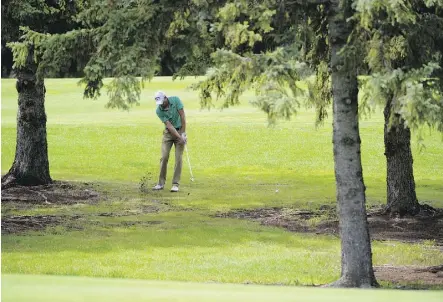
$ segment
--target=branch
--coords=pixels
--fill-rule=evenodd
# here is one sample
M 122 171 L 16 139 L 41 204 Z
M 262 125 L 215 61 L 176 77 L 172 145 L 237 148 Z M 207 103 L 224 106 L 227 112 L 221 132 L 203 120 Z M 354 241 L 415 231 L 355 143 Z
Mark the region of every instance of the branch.
M 312 5 L 316 5 L 329 4 L 331 0 L 295 0 L 294 2 L 302 5 L 305 4 Z

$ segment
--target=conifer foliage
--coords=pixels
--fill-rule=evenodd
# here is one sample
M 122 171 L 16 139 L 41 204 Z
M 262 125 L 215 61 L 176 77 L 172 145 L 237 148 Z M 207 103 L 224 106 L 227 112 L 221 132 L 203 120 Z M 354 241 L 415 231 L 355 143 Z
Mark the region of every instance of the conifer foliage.
M 7 45 L 12 49 L 15 73 L 17 78 L 16 86 L 18 93 L 17 136 L 16 149 L 14 161 L 8 173 L 2 177 L 2 189 L 15 185 L 34 185 L 47 184 L 52 181 L 50 176 L 47 145 L 45 101 L 45 89 L 43 77 L 39 76 L 39 69 L 44 46 L 50 34 L 73 28 L 75 22 L 71 19 L 74 14 L 82 8 L 83 1 L 51 1 L 33 0 L 19 1 L 11 0 L 2 2 L 2 16 L 7 18 L 2 19 L 2 44 L 11 41 Z M 24 33 L 20 41 L 16 41 L 19 30 Z M 19 24 L 31 26 L 36 31 L 31 31 L 29 27 L 20 27 Z M 57 69 L 59 75 L 61 69 Z
M 138 103 L 143 82 L 153 77 L 159 70 L 164 53 L 184 62 L 176 76 L 199 74 L 208 67 L 207 76 L 193 87 L 199 91 L 202 107 L 214 107 L 213 96 L 222 100 L 221 108 L 238 104 L 240 95 L 248 89 L 253 89 L 257 94 L 253 104 L 265 112 L 272 123 L 281 118 L 289 119 L 302 106 L 315 107 L 318 123 L 325 119 L 331 100 L 333 109 L 333 143 L 337 198 L 342 248 L 342 270 L 340 279 L 331 285 L 345 287 L 378 287 L 372 267 L 372 255 L 366 215 L 364 182 L 360 156 L 359 113 L 364 113 L 377 105 L 384 106 L 386 119 L 385 136 L 387 159 L 410 154 L 410 129 L 419 129 L 424 123 L 441 131 L 443 118 L 442 89 L 442 22 L 443 0 L 437 0 L 259 0 L 180 0 L 176 1 L 156 0 L 97 0 L 89 3 L 76 17 L 79 26 L 72 31 L 50 35 L 24 27 L 23 42 L 11 44 L 17 69 L 26 67 L 31 61 L 35 66 L 36 83 L 42 82 L 44 77 L 62 68 L 69 68 L 73 58 L 84 71 L 84 96 L 92 98 L 97 97 L 105 87 L 110 98 L 107 107 L 125 109 Z M 366 75 L 362 83 L 365 95 L 359 108 L 358 97 L 358 75 Z M 410 211 L 418 201 L 412 196 L 411 208 L 403 209 L 392 202 L 391 207 L 395 211 Z M 300 79 L 308 83 L 308 94 L 300 88 Z M 390 186 L 388 178 L 388 190 L 399 191 L 395 183 Z M 111 77 L 110 83 L 104 86 L 104 77 Z M 406 176 L 410 178 L 412 174 L 412 156 L 410 156 L 411 169 Z
M 372 110 L 378 106 L 384 108 L 385 123 L 384 128 L 385 154 L 387 163 L 387 212 L 394 216 L 414 215 L 420 212 L 421 207 L 416 196 L 411 147 L 411 130 L 417 133 L 420 140 L 425 125 L 432 129 L 443 131 L 443 19 L 443 1 L 356 1 L 356 8 L 359 12 L 354 16 L 358 23 L 355 33 L 359 36 L 365 59 L 368 76 L 363 78 L 362 87 L 364 91 L 362 105 L 363 110 Z
M 214 29 L 222 33 L 225 38 L 225 46 L 213 53 L 214 67 L 208 71 L 207 77 L 195 87 L 201 91 L 202 106 L 212 106 L 213 93 L 224 100 L 223 107 L 237 104 L 240 93 L 250 88 L 255 89 L 257 98 L 253 103 L 267 113 L 270 120 L 292 117 L 301 105 L 316 106 L 318 121 L 326 116 L 326 108 L 330 102 L 329 95 L 333 100 L 333 143 L 338 206 L 342 247 L 342 278 L 330 285 L 340 287 L 378 287 L 372 267 L 372 255 L 365 206 L 365 192 L 360 153 L 360 140 L 358 122 L 358 92 L 357 71 L 360 64 L 359 54 L 355 51 L 356 45 L 351 38 L 357 22 L 351 19 L 355 13 L 352 1 L 232 1 L 226 3 L 219 11 Z M 297 82 L 314 74 L 318 75 L 310 85 L 310 93 L 306 96 L 299 90 Z

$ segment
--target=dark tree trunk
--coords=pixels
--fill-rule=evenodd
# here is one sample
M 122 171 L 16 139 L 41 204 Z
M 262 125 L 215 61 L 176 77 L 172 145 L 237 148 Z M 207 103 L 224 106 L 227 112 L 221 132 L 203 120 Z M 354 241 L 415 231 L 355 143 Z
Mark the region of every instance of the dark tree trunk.
M 340 54 L 341 49 L 346 45 L 347 39 L 351 31 L 351 25 L 345 21 L 351 9 L 349 1 L 331 0 L 329 10 L 329 36 L 331 48 L 331 56 L 333 107 L 333 147 L 335 170 L 336 186 L 341 242 L 341 278 L 329 286 L 342 287 L 371 287 L 378 286 L 373 270 L 371 246 L 365 204 L 365 188 L 362 171 L 358 117 L 358 102 L 357 97 L 358 93 L 357 74 L 355 68 L 346 65 L 346 58 Z
M 403 216 L 407 214 L 414 215 L 420 211 L 420 206 L 417 199 L 415 189 L 415 184 L 413 172 L 413 160 L 410 143 L 411 139 L 411 133 L 409 128 L 404 126 L 404 120 L 400 120 L 399 124 L 389 127 L 389 122 L 391 114 L 392 102 L 391 98 L 387 103 L 384 112 L 384 135 L 385 153 L 387 164 L 387 204 L 386 211 L 392 216 Z
M 9 171 L 2 179 L 2 189 L 6 188 L 12 185 L 36 185 L 47 184 L 52 182 L 49 171 L 49 167 L 47 145 L 46 120 L 46 116 L 44 104 L 45 98 L 45 89 L 43 80 L 38 81 L 36 75 L 36 65 L 33 61 L 33 53 L 30 48 L 26 66 L 17 69 L 17 77 L 16 88 L 18 93 L 17 133 L 15 158 L 12 166 Z

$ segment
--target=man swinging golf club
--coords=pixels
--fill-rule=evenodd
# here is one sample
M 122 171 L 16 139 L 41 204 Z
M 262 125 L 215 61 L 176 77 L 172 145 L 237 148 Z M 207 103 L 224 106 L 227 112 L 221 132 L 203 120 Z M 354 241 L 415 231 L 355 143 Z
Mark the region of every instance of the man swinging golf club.
M 175 164 L 171 192 L 178 192 L 182 168 L 182 157 L 185 146 L 187 142 L 186 132 L 186 120 L 182 102 L 179 97 L 175 96 L 167 97 L 164 92 L 158 91 L 155 95 L 155 100 L 157 105 L 156 114 L 165 125 L 165 129 L 163 133 L 162 145 L 161 149 L 160 172 L 158 183 L 157 185 L 153 187 L 153 190 L 162 190 L 164 187 L 166 182 L 167 166 L 171 149 L 173 144 L 175 145 Z

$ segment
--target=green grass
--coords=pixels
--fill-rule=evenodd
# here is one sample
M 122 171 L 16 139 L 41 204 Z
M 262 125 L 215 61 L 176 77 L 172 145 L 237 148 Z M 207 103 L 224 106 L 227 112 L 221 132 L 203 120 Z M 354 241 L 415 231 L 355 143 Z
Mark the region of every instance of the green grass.
M 74 301 L 94 302 L 129 301 L 133 302 L 144 301 L 179 301 L 183 302 L 190 301 L 228 301 L 232 302 L 255 301 L 260 302 L 277 301 L 281 302 L 288 301 L 304 301 L 308 302 L 325 301 L 337 301 L 344 302 L 357 300 L 362 302 L 383 301 L 391 301 L 395 299 L 405 302 L 420 300 L 430 302 L 441 301 L 441 292 L 433 291 L 404 291 L 382 290 L 365 290 L 364 295 L 360 290 L 352 289 L 321 289 L 305 287 L 275 287 L 251 285 L 209 284 L 133 280 L 68 277 L 40 276 L 6 275 L 2 281 L 2 301 L 9 302 L 36 301 L 57 301 L 61 302 Z
M 254 222 L 210 217 L 216 212 L 236 208 L 287 206 L 302 208 L 315 208 L 325 204 L 335 204 L 335 187 L 332 155 L 331 120 L 326 120 L 324 128 L 314 129 L 314 112 L 303 110 L 291 121 L 282 121 L 275 127 L 269 128 L 264 114 L 248 104 L 251 94 L 245 95 L 241 106 L 223 110 L 200 110 L 196 92 L 185 89 L 195 78 L 172 82 L 170 78 L 156 78 L 143 89 L 141 104 L 128 112 L 105 109 L 106 95 L 96 101 L 82 99 L 82 90 L 73 79 L 46 79 L 47 95 L 46 100 L 49 156 L 52 179 L 96 183 L 99 191 L 108 192 L 109 198 L 94 205 L 82 204 L 74 206 L 59 205 L 45 206 L 2 204 L 3 214 L 28 215 L 83 215 L 80 220 L 49 228 L 43 232 L 31 232 L 24 235 L 2 235 L 2 274 L 39 274 L 209 282 L 306 285 L 326 283 L 337 279 L 340 273 L 340 251 L 338 237 L 288 233 L 282 229 L 262 226 Z M 188 123 L 189 153 L 196 182 L 191 182 L 186 161 L 183 168 L 181 192 L 174 195 L 167 191 L 143 194 L 139 190 L 139 181 L 146 176 L 148 187 L 155 184 L 158 172 L 162 125 L 155 115 L 152 96 L 157 89 L 165 90 L 167 94 L 180 96 L 184 102 Z M 385 161 L 383 153 L 383 120 L 381 114 L 375 114 L 369 119 L 361 121 L 362 157 L 368 204 L 374 206 L 385 202 Z M 426 150 L 420 154 L 413 139 L 414 170 L 418 199 L 433 206 L 443 207 L 443 145 L 439 134 L 431 133 L 425 137 Z M 412 244 L 393 242 L 373 242 L 374 265 L 436 265 L 443 263 L 443 255 L 432 243 Z M 12 164 L 15 148 L 17 97 L 13 80 L 2 80 L 2 132 L 1 161 L 2 173 L 6 173 Z M 96 214 L 105 212 L 124 213 L 130 211 L 135 215 L 116 217 L 103 217 Z M 143 208 L 158 204 L 160 213 L 145 213 Z M 137 223 L 131 226 L 123 226 L 124 221 Z M 172 163 L 167 177 L 172 175 Z
M 50 228 L 43 234 L 36 234 L 29 236 L 3 236 L 2 241 L 2 271 L 8 273 L 62 275 L 185 281 L 272 284 L 290 284 L 295 285 L 324 284 L 338 278 L 340 270 L 340 250 L 337 238 L 333 236 L 320 236 L 312 234 L 298 234 L 290 233 L 278 228 L 260 226 L 256 223 L 231 219 L 218 219 L 210 218 L 194 212 L 167 212 L 153 215 L 114 217 L 92 217 L 88 219 L 90 226 L 81 231 L 69 231 L 60 227 Z M 443 255 L 433 247 L 432 243 L 422 244 L 414 244 L 382 242 L 373 242 L 374 265 L 388 264 L 395 265 L 420 265 L 424 263 L 435 266 L 443 262 Z M 121 221 L 138 221 L 139 225 L 124 227 L 120 225 Z M 143 222 L 156 222 L 155 224 L 139 223 Z
M 81 232 L 72 232 L 68 234 L 55 230 L 55 235 L 49 230 L 46 236 L 34 236 L 23 240 L 23 236 L 8 236 L 3 243 L 3 257 L 8 260 L 3 263 L 2 268 L 4 272 L 31 274 L 37 271 L 41 274 L 91 276 L 164 280 L 196 281 L 201 282 L 212 281 L 216 282 L 273 284 L 277 283 L 298 284 L 326 283 L 336 277 L 339 266 L 339 250 L 336 239 L 332 237 L 318 237 L 311 235 L 295 235 L 276 228 L 264 228 L 255 223 L 221 219 L 212 219 L 193 213 L 166 213 L 144 218 L 162 222 L 148 227 L 136 226 L 130 228 L 118 227 L 106 227 L 116 219 L 106 219 L 101 226 Z M 310 267 L 310 273 L 305 269 Z
M 82 99 L 82 90 L 74 79 L 54 79 L 46 81 L 47 91 L 46 105 L 48 118 L 48 143 L 51 174 L 54 179 L 121 182 L 136 182 L 150 173 L 150 185 L 154 184 L 157 178 L 162 125 L 155 115 L 152 95 L 156 89 L 164 89 L 167 93 L 179 95 L 184 101 L 188 122 L 189 152 L 196 182 L 191 184 L 188 167 L 185 163 L 182 179 L 183 188 L 192 189 L 194 198 L 185 201 L 188 206 L 229 208 L 281 204 L 295 204 L 305 205 L 334 203 L 335 192 L 330 119 L 325 122 L 325 126 L 315 131 L 313 111 L 302 111 L 290 122 L 283 121 L 273 128 L 268 127 L 265 114 L 247 104 L 252 95 L 246 95 L 241 106 L 223 110 L 200 110 L 196 93 L 185 89 L 195 78 L 174 82 L 167 78 L 155 78 L 143 91 L 140 106 L 136 106 L 128 112 L 105 109 L 106 95 L 96 101 Z M 383 202 L 385 195 L 385 162 L 383 151 L 382 115 L 376 114 L 361 123 L 363 169 L 369 204 Z M 414 171 L 419 199 L 435 206 L 443 206 L 443 190 L 441 186 L 443 166 L 443 148 L 440 134 L 433 133 L 425 138 L 426 150 L 422 153 L 418 152 L 414 140 Z M 7 172 L 13 160 L 15 145 L 16 94 L 13 80 L 2 80 L 2 173 Z M 223 195 L 215 194 L 212 188 L 226 188 Z M 279 188 L 279 195 L 273 194 Z

